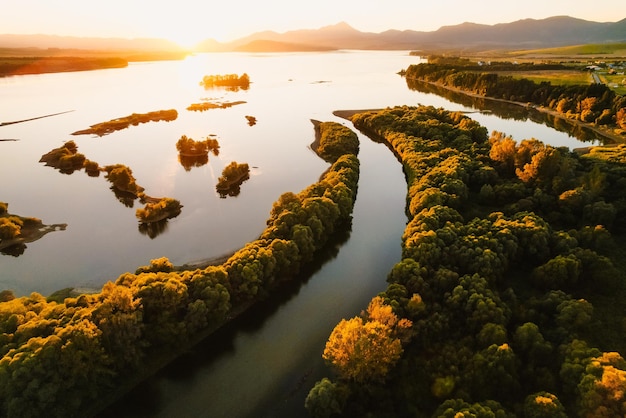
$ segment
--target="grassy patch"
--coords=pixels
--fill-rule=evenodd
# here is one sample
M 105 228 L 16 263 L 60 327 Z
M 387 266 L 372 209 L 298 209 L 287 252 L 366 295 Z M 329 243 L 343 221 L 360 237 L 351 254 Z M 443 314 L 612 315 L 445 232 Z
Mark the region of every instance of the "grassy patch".
M 626 42 L 618 42 L 620 43 L 594 44 L 577 45 L 551 48 L 537 49 L 531 50 L 515 51 L 514 54 L 535 54 L 558 55 L 611 55 L 626 56 Z
M 592 78 L 589 73 L 581 71 L 526 71 L 522 72 L 507 72 L 502 75 L 509 75 L 517 79 L 528 79 L 538 84 L 542 82 L 549 82 L 553 85 L 565 85 L 588 84 L 592 83 Z
M 611 88 L 616 94 L 625 95 L 626 93 L 626 74 L 621 74 L 619 75 L 615 74 L 601 73 L 600 75 L 601 81 Z

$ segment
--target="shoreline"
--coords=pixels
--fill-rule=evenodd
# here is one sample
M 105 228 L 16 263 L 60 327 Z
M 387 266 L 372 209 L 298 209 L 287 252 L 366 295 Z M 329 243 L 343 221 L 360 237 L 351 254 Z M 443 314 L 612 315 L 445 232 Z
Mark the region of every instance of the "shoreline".
M 561 113 L 543 106 L 534 106 L 533 104 L 532 109 L 536 110 L 541 113 L 548 114 L 555 117 L 575 124 L 578 126 L 586 128 L 605 138 L 610 140 L 616 144 L 625 143 L 626 141 L 626 136 L 621 136 L 612 132 L 609 132 L 594 125 L 586 123 L 576 119 L 570 119 Z M 441 83 L 422 80 L 421 79 L 411 78 L 413 80 L 428 84 L 471 97 L 489 100 L 516 105 L 525 108 L 529 107 L 527 103 L 520 102 L 486 96 L 445 85 Z M 611 145 L 609 144 L 605 144 L 604 146 Z

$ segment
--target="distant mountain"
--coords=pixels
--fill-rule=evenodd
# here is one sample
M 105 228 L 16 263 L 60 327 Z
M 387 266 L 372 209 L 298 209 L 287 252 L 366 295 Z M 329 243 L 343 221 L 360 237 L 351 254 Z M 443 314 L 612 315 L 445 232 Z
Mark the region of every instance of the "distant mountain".
M 539 20 L 525 19 L 509 23 L 486 25 L 466 22 L 458 25 L 445 26 L 435 31 L 390 30 L 379 33 L 361 32 L 344 22 L 316 29 L 295 30 L 282 33 L 263 31 L 224 44 L 210 38 L 198 44 L 195 49 L 200 52 L 229 51 L 280 52 L 305 51 L 316 51 L 341 49 L 382 50 L 411 50 L 458 49 L 475 50 L 544 48 L 593 43 L 621 42 L 626 41 L 626 18 L 616 22 L 596 22 L 564 16 L 557 16 Z M 173 42 L 161 39 L 88 38 L 46 35 L 0 35 L 0 48 L 47 48 L 108 50 L 181 51 L 180 47 Z
M 626 19 L 616 22 L 595 22 L 564 16 L 557 16 L 544 19 L 525 19 L 509 23 L 486 25 L 466 22 L 458 25 L 446 26 L 431 32 L 408 30 L 389 30 L 381 33 L 361 32 L 344 22 L 314 30 L 299 30 L 280 33 L 269 31 L 256 33 L 229 43 L 219 43 L 215 41 L 207 41 L 199 46 L 201 51 L 213 51 L 236 50 L 252 42 L 267 41 L 299 45 L 303 48 L 307 47 L 333 49 L 387 49 L 406 50 L 463 48 L 476 50 L 499 48 L 513 49 L 542 48 L 580 44 L 626 41 Z M 267 51 L 272 51 L 275 44 L 267 43 Z

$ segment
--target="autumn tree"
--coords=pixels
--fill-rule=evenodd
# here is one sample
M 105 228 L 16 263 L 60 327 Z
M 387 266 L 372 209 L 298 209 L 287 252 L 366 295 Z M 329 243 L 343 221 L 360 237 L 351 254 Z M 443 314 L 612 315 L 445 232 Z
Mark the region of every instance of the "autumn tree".
M 335 367 L 341 377 L 359 383 L 364 383 L 374 381 L 384 381 L 388 373 L 400 357 L 403 350 L 399 334 L 412 325 L 410 321 L 403 319 L 398 319 L 389 306 L 383 304 L 381 298 L 377 297 L 371 301 L 368 310 L 368 321 L 360 317 L 355 317 L 349 320 L 343 320 L 335 327 L 328 340 L 322 357 Z

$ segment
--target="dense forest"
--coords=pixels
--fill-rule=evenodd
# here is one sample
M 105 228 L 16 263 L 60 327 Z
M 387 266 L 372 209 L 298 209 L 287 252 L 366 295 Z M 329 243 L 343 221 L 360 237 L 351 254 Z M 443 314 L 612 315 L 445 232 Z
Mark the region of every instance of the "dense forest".
M 623 242 L 626 231 L 626 145 L 609 148 L 596 147 L 586 154 L 549 146 L 533 138 L 518 141 L 497 131 L 489 135 L 486 129 L 460 113 L 432 107 L 401 107 L 361 113 L 351 117 L 354 126 L 375 140 L 387 144 L 402 163 L 407 182 L 406 212 L 408 220 L 402 239 L 402 258 L 389 273 L 387 290 L 374 297 L 362 315 L 341 321 L 330 334 L 323 355 L 334 375 L 317 382 L 306 399 L 306 407 L 313 417 L 354 416 L 383 417 L 620 417 L 626 415 L 626 362 L 621 354 L 626 347 L 623 335 L 626 319 Z
M 492 98 L 514 101 L 544 107 L 557 112 L 565 117 L 596 125 L 612 128 L 619 134 L 626 135 L 626 96 L 618 95 L 605 85 L 597 83 L 584 85 L 554 85 L 546 81 L 539 83 L 523 78 L 519 79 L 505 73 L 512 70 L 519 71 L 527 70 L 554 69 L 559 66 L 521 65 L 498 63 L 491 64 L 488 70 L 483 66 L 467 64 L 462 66 L 457 62 L 450 64 L 444 61 L 444 64 L 434 63 L 410 65 L 404 73 L 407 79 L 416 79 L 435 83 Z
M 355 133 L 342 125 L 330 122 L 323 124 L 320 132 L 327 150 L 322 157 L 331 164 L 317 182 L 298 193 L 285 193 L 274 203 L 265 229 L 257 239 L 247 244 L 221 264 L 178 270 L 165 257 L 152 260 L 149 265 L 121 275 L 113 282 L 106 283 L 98 293 L 67 297 L 66 292 L 59 292 L 47 297 L 37 293 L 18 298 L 9 290 L 0 291 L 0 417 L 57 417 L 90 416 L 102 409 L 107 403 L 190 346 L 267 295 L 284 281 L 297 279 L 299 271 L 310 263 L 333 235 L 349 227 L 359 179 L 358 143 Z M 345 141 L 348 146 L 331 146 Z M 1 204 L 0 209 L 6 212 L 7 204 Z M 62 155 L 76 153 L 61 151 Z M 342 150 L 335 153 L 327 149 Z

